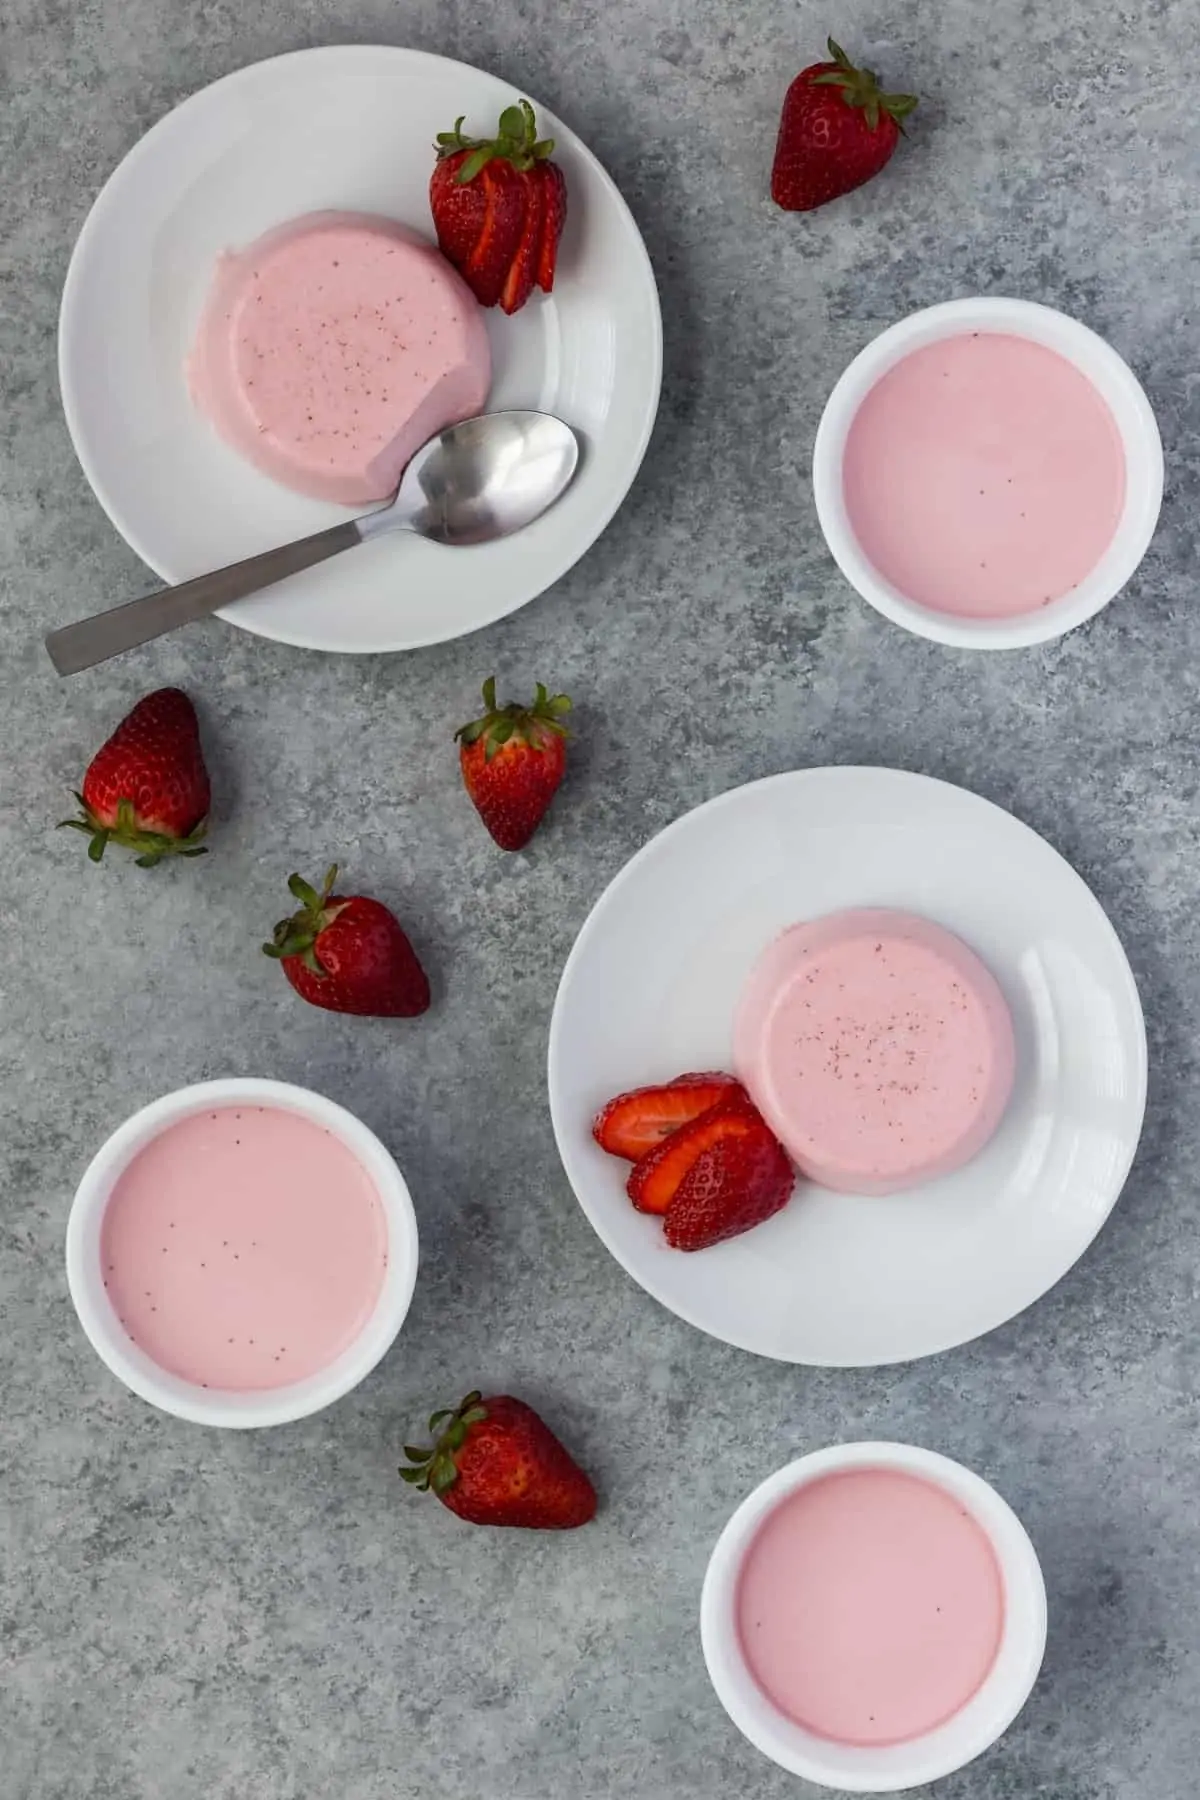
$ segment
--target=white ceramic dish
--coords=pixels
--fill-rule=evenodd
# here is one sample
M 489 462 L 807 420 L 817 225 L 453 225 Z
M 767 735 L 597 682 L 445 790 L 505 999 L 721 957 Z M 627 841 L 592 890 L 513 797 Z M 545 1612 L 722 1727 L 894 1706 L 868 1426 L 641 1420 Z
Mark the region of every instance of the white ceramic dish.
M 549 1095 L 555 1133 L 568 1178 L 595 1231 L 634 1279 L 674 1312 L 725 1342 L 787 1362 L 867 1367 L 936 1353 L 980 1336 L 1031 1304 L 1068 1271 L 1099 1230 L 1120 1193 L 1138 1141 L 1145 1103 L 1147 1044 L 1132 972 L 1110 923 L 1084 883 L 1048 844 L 1005 812 L 972 794 L 922 776 L 871 768 L 826 768 L 781 775 L 728 793 L 677 821 L 632 859 L 593 908 L 564 967 L 549 1036 Z M 786 1210 L 752 1232 L 694 1255 L 667 1248 L 658 1221 L 635 1212 L 623 1190 L 628 1166 L 605 1155 L 589 1136 L 591 1116 L 612 1094 L 688 1070 L 730 1067 L 734 1010 L 745 978 L 763 948 L 791 923 L 866 904 L 923 914 L 957 934 L 981 956 L 1001 985 L 1013 1016 L 1018 1064 L 1013 1099 L 996 1135 L 970 1165 L 924 1187 L 883 1198 L 848 1196 L 800 1185 Z
M 856 357 L 834 386 L 819 424 L 812 460 L 816 509 L 828 545 L 843 574 L 860 595 L 887 618 L 918 635 L 952 646 L 981 649 L 1015 649 L 1056 638 L 1095 615 L 1117 595 L 1139 566 L 1156 528 L 1163 491 L 1163 451 L 1153 411 L 1140 383 L 1117 352 L 1089 328 L 1054 309 L 1021 300 L 980 297 L 942 303 L 905 318 L 881 334 Z M 1029 338 L 1055 351 L 1080 368 L 1107 402 L 1120 432 L 1126 458 L 1126 498 L 1117 530 L 1105 556 L 1076 590 L 1036 612 L 1003 619 L 967 620 L 917 605 L 881 576 L 863 553 L 849 524 L 843 493 L 842 462 L 849 427 L 868 392 L 902 358 L 926 345 L 970 331 L 1000 332 Z
M 920 1786 L 954 1772 L 977 1757 L 1001 1736 L 1024 1706 L 1043 1661 L 1047 1629 L 1046 1592 L 1036 1552 L 1018 1517 L 989 1484 L 960 1464 L 933 1452 L 896 1443 L 856 1443 L 823 1450 L 800 1458 L 765 1481 L 738 1508 L 720 1536 L 708 1566 L 701 1599 L 701 1636 L 708 1671 L 720 1701 L 736 1725 L 759 1750 L 789 1771 L 823 1787 L 854 1793 L 894 1792 Z M 736 1594 L 741 1565 L 753 1537 L 769 1513 L 792 1492 L 816 1479 L 853 1469 L 884 1467 L 936 1483 L 963 1503 L 991 1539 L 1002 1574 L 1005 1597 L 1005 1628 L 996 1661 L 979 1691 L 962 1710 L 938 1729 L 910 1742 L 886 1747 L 854 1747 L 822 1739 L 782 1715 L 761 1692 L 747 1669 L 736 1635 Z
M 375 1367 L 397 1336 L 411 1303 L 418 1263 L 417 1227 L 408 1188 L 392 1157 L 374 1134 L 343 1107 L 311 1091 L 268 1079 L 231 1079 L 202 1083 L 167 1095 L 133 1115 L 103 1145 L 81 1179 L 69 1217 L 66 1244 L 67 1275 L 71 1296 L 86 1335 L 108 1368 L 136 1394 L 153 1405 L 191 1422 L 222 1427 L 246 1428 L 282 1424 L 316 1412 L 349 1392 Z M 121 1327 L 103 1285 L 99 1242 L 103 1215 L 116 1180 L 135 1155 L 165 1128 L 198 1111 L 241 1103 L 291 1109 L 334 1133 L 355 1155 L 375 1185 L 388 1224 L 388 1262 L 380 1297 L 359 1337 L 332 1365 L 306 1380 L 263 1392 L 224 1392 L 195 1385 L 167 1372 L 137 1347 Z
M 218 256 L 288 218 L 323 209 L 378 211 L 432 236 L 427 194 L 435 134 L 465 113 L 468 129 L 485 135 L 517 93 L 509 84 L 469 66 L 401 47 L 339 46 L 293 53 L 239 70 L 183 102 L 132 148 L 99 195 L 76 244 L 63 294 L 59 345 L 60 382 L 68 426 L 85 474 L 116 528 L 164 581 L 176 582 L 304 535 L 350 515 L 344 509 L 290 493 L 250 467 L 218 440 L 190 403 L 182 372 Z M 570 130 L 535 101 L 541 132 L 554 137 L 570 195 L 554 295 L 534 297 L 516 317 L 487 313 L 495 371 L 489 408 L 530 408 L 559 414 L 581 435 L 585 455 L 572 489 L 543 519 L 508 541 L 454 550 L 403 537 L 374 542 L 227 609 L 222 617 L 270 639 L 332 652 L 385 652 L 443 641 L 490 624 L 534 598 L 561 577 L 601 534 L 634 480 L 655 419 L 661 376 L 661 320 L 653 273 L 634 220 L 609 176 Z

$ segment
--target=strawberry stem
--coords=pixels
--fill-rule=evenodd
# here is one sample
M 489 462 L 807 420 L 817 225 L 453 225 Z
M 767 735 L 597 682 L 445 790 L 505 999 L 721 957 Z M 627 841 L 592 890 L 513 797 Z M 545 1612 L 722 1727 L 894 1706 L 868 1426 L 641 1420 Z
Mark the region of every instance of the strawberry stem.
M 60 821 L 57 829 L 74 829 L 89 837 L 88 856 L 93 863 L 100 863 L 110 842 L 135 852 L 135 867 L 152 868 L 171 856 L 193 858 L 208 853 L 202 842 L 207 830 L 207 820 L 202 820 L 187 836 L 175 837 L 151 831 L 139 826 L 133 801 L 127 798 L 118 800 L 115 823 L 109 825 L 103 824 L 77 791 L 75 797 L 81 807 L 81 817 Z
M 335 901 L 333 891 L 338 873 L 338 865 L 328 867 L 320 893 L 296 873 L 288 881 L 289 892 L 301 903 L 302 910 L 276 924 L 271 942 L 262 944 L 263 954 L 277 960 L 300 957 L 309 971 L 323 979 L 328 973 L 316 955 L 315 944 L 321 933 L 336 920 L 343 906 Z
M 889 115 L 903 133 L 903 122 L 918 106 L 919 98 L 915 95 L 882 93 L 874 71 L 857 68 L 842 48 L 830 36 L 827 47 L 830 59 L 837 67 L 812 77 L 812 85 L 828 85 L 838 87 L 846 104 L 863 109 L 868 127 L 872 132 L 877 129 L 882 113 Z
M 554 139 L 538 139 L 535 111 L 528 100 L 522 99 L 502 111 L 496 136 L 489 139 L 476 139 L 463 133 L 464 115 L 457 118 L 453 131 L 436 134 L 435 146 L 439 159 L 465 151 L 471 152 L 455 173 L 454 180 L 462 186 L 472 182 L 494 158 L 503 158 L 519 171 L 524 172 L 540 161 L 548 160 L 554 151 Z
M 488 1417 L 480 1390 L 472 1390 L 455 1409 L 435 1412 L 429 1422 L 430 1433 L 438 1433 L 432 1446 L 404 1446 L 404 1453 L 411 1466 L 399 1468 L 401 1478 L 421 1491 L 432 1491 L 441 1496 L 459 1479 L 455 1456 L 465 1443 L 471 1427 Z
M 494 675 L 483 682 L 482 697 L 486 711 L 483 716 L 467 724 L 456 733 L 456 740 L 468 747 L 483 739 L 485 743 L 485 760 L 490 762 L 499 749 L 513 741 L 524 744 L 536 751 L 543 751 L 553 736 L 570 737 L 564 720 L 572 705 L 568 696 L 561 694 L 551 696 L 543 683 L 538 683 L 533 704 L 527 707 L 514 703 L 499 708 L 496 698 L 496 681 Z

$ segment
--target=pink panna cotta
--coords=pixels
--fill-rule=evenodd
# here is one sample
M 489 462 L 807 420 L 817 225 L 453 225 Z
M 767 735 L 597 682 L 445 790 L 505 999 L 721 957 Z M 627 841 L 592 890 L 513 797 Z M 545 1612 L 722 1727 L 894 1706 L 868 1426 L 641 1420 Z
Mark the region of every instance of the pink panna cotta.
M 758 960 L 743 991 L 735 1022 L 735 1071 L 805 1176 L 833 1190 L 878 1196 L 909 1188 L 962 1167 L 984 1147 L 997 1128 L 1010 1099 L 1015 1073 L 1015 1046 L 1010 1012 L 995 979 L 972 951 L 950 932 L 926 919 L 885 908 L 841 912 L 788 930 Z
M 435 433 L 483 410 L 491 380 L 490 346 L 480 309 L 465 283 L 434 246 L 391 219 L 365 214 L 327 212 L 308 215 L 271 230 L 246 249 L 221 257 L 186 370 L 193 401 L 226 443 L 266 475 L 302 495 L 362 507 L 392 495 L 411 456 Z

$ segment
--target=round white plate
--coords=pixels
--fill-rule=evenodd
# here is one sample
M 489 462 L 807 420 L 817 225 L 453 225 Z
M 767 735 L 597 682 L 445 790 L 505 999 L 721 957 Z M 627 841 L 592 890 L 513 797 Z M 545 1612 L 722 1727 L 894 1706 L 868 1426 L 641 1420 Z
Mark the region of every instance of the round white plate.
M 1044 1294 L 1086 1250 L 1121 1192 L 1139 1137 L 1146 1098 L 1146 1041 L 1138 993 L 1124 952 L 1100 905 L 1070 866 L 1028 827 L 975 795 L 929 778 L 889 770 L 846 767 L 784 774 L 728 793 L 684 817 L 651 841 L 614 880 L 586 921 L 564 969 L 550 1031 L 549 1086 L 554 1129 L 568 1177 L 596 1232 L 633 1278 L 674 1312 L 725 1342 L 785 1361 L 824 1366 L 869 1366 L 913 1359 L 961 1344 L 1000 1325 Z M 591 1116 L 612 1094 L 685 1071 L 730 1066 L 733 1010 L 743 981 L 762 948 L 788 925 L 849 906 L 897 907 L 924 914 L 958 934 L 981 955 L 1000 982 L 1013 1012 L 1019 1063 L 1013 1102 L 994 1140 L 968 1167 L 922 1188 L 881 1199 L 839 1195 L 800 1183 L 786 1210 L 750 1233 L 698 1254 L 671 1251 L 656 1220 L 637 1214 L 623 1192 L 628 1166 L 603 1154 L 589 1136 Z
M 69 429 L 84 472 L 117 530 L 164 581 L 179 581 L 312 532 L 349 515 L 338 507 L 292 494 L 249 467 L 219 441 L 191 405 L 182 371 L 217 258 L 288 218 L 322 209 L 378 211 L 433 236 L 427 196 L 435 135 L 465 113 L 468 131 L 486 135 L 518 90 L 470 66 L 399 47 L 344 46 L 297 52 L 239 70 L 188 99 L 154 127 L 125 158 L 99 195 L 77 242 L 64 288 L 59 341 L 60 384 Z M 636 225 L 611 179 L 584 145 L 536 100 L 540 132 L 554 137 L 568 186 L 569 209 L 553 296 L 535 296 L 516 317 L 486 313 L 495 365 L 489 408 L 527 407 L 558 414 L 582 435 L 585 455 L 572 489 L 540 522 L 501 544 L 453 550 L 403 536 L 380 539 L 225 610 L 223 617 L 260 635 L 299 646 L 341 652 L 385 652 L 443 641 L 492 623 L 539 595 L 571 567 L 606 527 L 635 477 L 655 419 L 661 376 L 661 319 L 653 273 Z

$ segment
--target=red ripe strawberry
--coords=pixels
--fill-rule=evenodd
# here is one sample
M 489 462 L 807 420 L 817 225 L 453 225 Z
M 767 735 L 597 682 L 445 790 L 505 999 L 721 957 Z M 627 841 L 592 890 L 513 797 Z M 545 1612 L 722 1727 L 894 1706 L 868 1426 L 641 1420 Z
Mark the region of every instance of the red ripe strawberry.
M 401 1478 L 422 1491 L 432 1490 L 448 1509 L 474 1524 L 563 1530 L 585 1524 L 593 1518 L 597 1503 L 594 1486 L 538 1415 L 526 1404 L 507 1395 L 484 1399 L 478 1391 L 469 1394 L 456 1410 L 435 1412 L 428 1424 L 436 1443 L 431 1447 L 404 1447 L 410 1465 L 400 1468 Z
M 679 1076 L 669 1083 L 644 1087 L 617 1096 L 602 1109 L 593 1121 L 592 1132 L 597 1143 L 608 1153 L 635 1162 L 675 1132 L 724 1099 L 744 1092 L 734 1077 L 719 1073 L 694 1073 Z
M 557 246 L 566 215 L 566 187 L 561 171 L 551 162 L 554 140 L 538 140 L 535 113 L 528 101 L 522 100 L 502 113 L 496 138 L 481 140 L 464 136 L 461 116 L 451 132 L 437 134 L 437 160 L 430 183 L 431 210 L 441 252 L 459 271 L 483 306 L 500 305 L 508 314 L 518 311 L 538 283 L 549 292 L 553 284 Z
M 136 852 L 137 867 L 150 868 L 172 854 L 192 858 L 206 853 L 203 844 L 210 802 L 210 783 L 201 748 L 197 717 L 191 701 L 178 688 L 157 690 L 140 701 L 92 759 L 77 797 L 83 817 L 61 823 L 88 836 L 90 860 L 101 861 L 109 841 Z
M 750 1230 L 783 1209 L 793 1192 L 796 1176 L 788 1156 L 760 1116 L 750 1108 L 749 1115 L 735 1121 L 730 1113 L 719 1136 L 704 1145 L 677 1186 L 664 1218 L 664 1235 L 669 1246 L 686 1251 L 700 1250 Z
M 785 99 L 771 178 L 772 197 L 784 210 L 809 211 L 857 188 L 875 176 L 891 158 L 903 129 L 903 120 L 918 106 L 918 99 L 911 95 L 881 93 L 874 73 L 857 69 L 831 37 L 828 41 L 830 61 L 813 65 L 794 78 Z
M 409 940 L 392 913 L 378 901 L 360 896 L 340 896 L 333 892 L 338 872 L 336 865 L 328 869 L 320 895 L 297 875 L 291 875 L 288 887 L 303 909 L 276 926 L 272 943 L 263 945 L 264 954 L 281 961 L 290 984 L 307 1002 L 327 1010 L 363 1016 L 412 1017 L 424 1013 L 430 1005 L 430 986 Z
M 511 315 L 520 309 L 528 299 L 535 285 L 542 242 L 542 233 L 545 214 L 545 192 L 538 170 L 533 168 L 524 179 L 526 188 L 526 207 L 521 239 L 509 269 L 500 297 L 500 305 L 505 312 Z
M 466 790 L 495 841 L 506 851 L 520 850 L 532 838 L 562 780 L 566 764 L 566 728 L 562 721 L 572 702 L 564 695 L 550 696 L 540 683 L 532 707 L 497 706 L 495 678 L 489 678 L 482 687 L 486 714 L 458 730 L 461 772 Z
M 627 1180 L 627 1193 L 639 1211 L 665 1215 L 681 1182 L 702 1152 L 729 1134 L 743 1136 L 760 1117 L 742 1089 L 736 1088 L 722 1094 L 703 1112 L 668 1136 L 636 1162 Z
M 738 1089 L 647 1153 L 632 1170 L 627 1189 L 637 1209 L 664 1216 L 665 1237 L 674 1248 L 697 1250 L 752 1228 L 785 1205 L 794 1187 L 794 1172 L 787 1156 L 756 1109 Z
M 430 199 L 440 247 L 447 259 L 458 269 L 481 305 L 492 308 L 500 301 L 523 234 L 527 202 L 525 181 L 509 162 L 498 160 L 486 166 L 466 185 L 461 184 L 462 170 L 476 153 L 465 150 L 438 163 L 431 179 Z
M 548 161 L 537 164 L 544 190 L 544 211 L 536 277 L 538 286 L 547 293 L 553 290 L 557 261 L 558 248 L 567 215 L 567 193 L 565 177 L 558 165 Z

